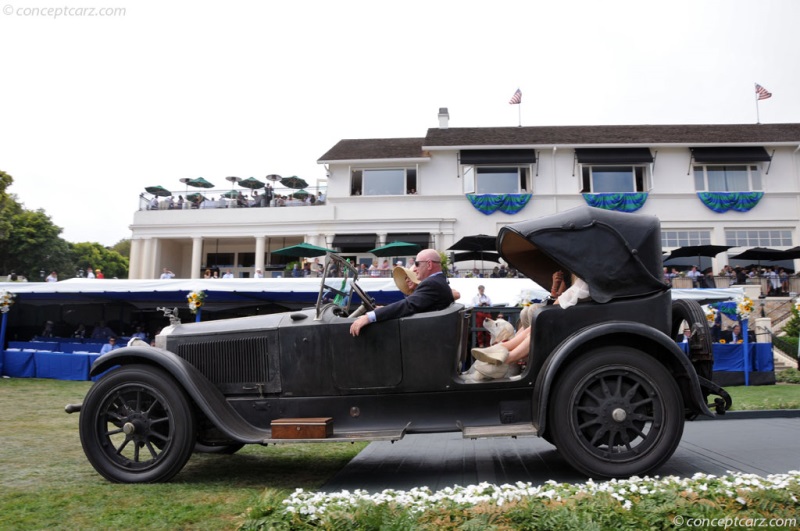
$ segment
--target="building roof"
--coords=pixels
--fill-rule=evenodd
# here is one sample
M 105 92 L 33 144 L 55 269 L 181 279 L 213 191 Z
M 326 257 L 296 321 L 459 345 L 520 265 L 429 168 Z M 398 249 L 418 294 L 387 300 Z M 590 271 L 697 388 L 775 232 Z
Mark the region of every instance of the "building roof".
M 424 138 L 389 138 L 387 139 L 345 139 L 341 140 L 317 161 L 320 162 L 350 160 L 392 159 L 413 158 L 423 158 L 422 146 L 425 140 Z
M 800 143 L 800 124 L 796 123 L 781 124 L 702 124 L 680 125 L 619 125 L 573 126 L 499 127 L 471 128 L 429 128 L 425 138 L 353 139 L 343 139 L 321 157 L 318 162 L 358 160 L 417 158 L 429 156 L 423 150 L 447 147 L 529 146 L 642 145 L 655 145 L 666 144 L 689 145 L 728 144 L 753 145 L 789 143 Z
M 424 147 L 467 146 L 593 145 L 636 144 L 644 145 L 665 144 L 753 144 L 776 143 L 800 143 L 800 124 L 745 124 L 699 125 L 626 125 L 570 126 L 510 127 L 494 128 L 429 128 Z

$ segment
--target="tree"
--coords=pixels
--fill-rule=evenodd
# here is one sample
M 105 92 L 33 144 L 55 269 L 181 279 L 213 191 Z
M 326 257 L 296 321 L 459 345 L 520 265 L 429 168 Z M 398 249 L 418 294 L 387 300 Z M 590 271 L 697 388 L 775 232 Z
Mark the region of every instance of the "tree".
M 4 171 L 0 170 L 0 242 L 6 239 L 8 234 L 11 232 L 11 225 L 6 215 L 6 209 L 9 203 L 14 201 L 8 194 L 7 189 L 13 182 L 13 178 Z
M 49 216 L 42 210 L 31 211 L 25 209 L 11 195 L 0 213 L 0 225 L 11 227 L 4 238 L 0 238 L 0 271 L 6 274 L 13 271 L 31 280 L 41 279 L 43 271 L 45 276 L 52 271 L 60 272 L 61 278 L 74 276 L 75 268 L 71 256 L 69 244 L 59 236 L 63 229 L 53 224 Z
M 129 260 L 130 256 L 131 244 L 131 239 L 122 239 L 110 248 Z
M 41 280 L 52 271 L 56 271 L 61 280 L 78 275 L 80 269 L 101 267 L 107 278 L 127 278 L 130 248 L 130 241 L 124 240 L 115 245 L 115 249 L 104 248 L 101 244 L 88 242 L 72 244 L 60 237 L 62 229 L 54 224 L 49 216 L 42 210 L 33 211 L 25 209 L 15 196 L 7 191 L 13 182 L 13 177 L 0 170 L 0 275 L 6 275 L 14 272 L 31 280 Z
M 84 271 L 89 267 L 102 269 L 105 278 L 127 278 L 128 270 L 128 259 L 115 250 L 107 248 L 96 242 L 83 242 L 81 243 L 71 244 L 72 257 L 73 261 L 79 269 Z

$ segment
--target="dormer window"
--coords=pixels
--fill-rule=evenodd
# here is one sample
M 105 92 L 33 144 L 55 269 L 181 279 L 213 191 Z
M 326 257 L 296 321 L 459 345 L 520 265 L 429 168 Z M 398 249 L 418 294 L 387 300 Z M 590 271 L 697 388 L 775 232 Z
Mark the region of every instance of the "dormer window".
M 498 149 L 496 150 L 462 150 L 460 154 L 460 160 L 465 193 L 482 195 L 489 194 L 516 194 L 530 192 L 532 183 L 530 177 L 533 166 L 536 162 L 536 151 L 528 149 Z
M 771 161 L 771 158 L 763 147 L 713 147 L 711 148 L 691 148 L 695 186 L 696 191 L 721 192 L 738 192 L 759 191 L 763 190 L 760 166 L 759 162 Z
M 356 196 L 364 195 L 369 196 L 390 195 L 412 195 L 417 193 L 417 168 L 377 168 L 375 169 L 352 169 L 351 174 L 351 195 Z
M 649 190 L 649 166 L 653 161 L 653 157 L 648 148 L 579 148 L 575 150 L 577 162 L 580 166 L 581 177 L 580 186 L 581 193 L 618 193 L 643 192 Z

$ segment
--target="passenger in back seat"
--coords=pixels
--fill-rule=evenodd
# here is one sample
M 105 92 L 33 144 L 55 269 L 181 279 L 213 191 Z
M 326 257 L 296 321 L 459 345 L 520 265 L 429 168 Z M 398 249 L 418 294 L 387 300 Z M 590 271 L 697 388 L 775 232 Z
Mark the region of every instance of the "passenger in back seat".
M 530 340 L 532 326 L 521 330 L 509 341 L 485 348 L 472 348 L 472 354 L 475 359 L 492 365 L 510 365 L 527 357 L 530 351 Z M 554 302 L 563 308 L 567 308 L 574 305 L 580 300 L 588 298 L 590 294 L 588 285 L 580 278 L 573 276 L 572 286 L 564 291 Z

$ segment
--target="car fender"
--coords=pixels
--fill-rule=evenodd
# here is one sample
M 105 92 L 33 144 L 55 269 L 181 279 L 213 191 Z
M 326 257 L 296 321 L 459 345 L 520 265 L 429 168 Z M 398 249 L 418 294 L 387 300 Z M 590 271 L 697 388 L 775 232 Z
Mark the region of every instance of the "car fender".
M 259 443 L 270 437 L 270 431 L 257 428 L 248 423 L 230 406 L 222 393 L 203 374 L 190 364 L 170 351 L 150 346 L 134 346 L 114 350 L 97 359 L 90 370 L 90 376 L 94 377 L 114 367 L 135 364 L 145 364 L 160 367 L 171 375 L 212 423 L 217 428 L 227 437 L 234 441 L 244 443 Z
M 533 424 L 537 426 L 539 433 L 545 434 L 548 402 L 552 387 L 562 368 L 589 348 L 610 344 L 625 344 L 639 349 L 654 357 L 669 368 L 671 372 L 675 376 L 684 398 L 685 406 L 699 414 L 715 416 L 705 403 L 697 375 L 689 359 L 673 340 L 665 334 L 649 326 L 627 321 L 612 321 L 596 326 L 586 327 L 571 335 L 555 348 L 545 361 L 536 379 L 533 396 Z

